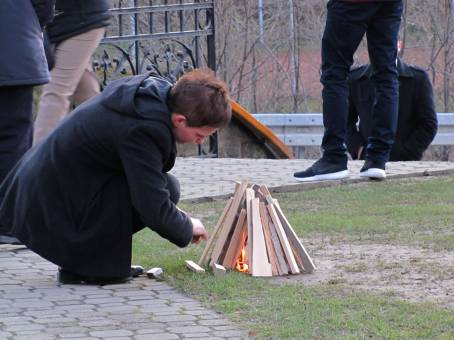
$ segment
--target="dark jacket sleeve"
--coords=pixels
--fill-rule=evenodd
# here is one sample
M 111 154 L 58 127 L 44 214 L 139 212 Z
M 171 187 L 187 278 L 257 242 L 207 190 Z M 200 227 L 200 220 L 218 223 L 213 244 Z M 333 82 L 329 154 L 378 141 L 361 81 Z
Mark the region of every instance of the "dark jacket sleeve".
M 406 160 L 418 160 L 422 158 L 422 154 L 428 147 L 433 140 L 436 134 L 438 125 L 433 96 L 433 90 L 432 85 L 426 72 L 420 72 L 417 78 L 415 77 L 417 91 L 414 99 L 416 102 L 414 106 L 417 111 L 413 115 L 417 121 L 416 127 L 406 139 L 401 149 L 401 154 L 399 155 L 399 159 Z
M 131 129 L 126 137 L 120 142 L 119 149 L 120 156 L 126 176 L 131 196 L 132 206 L 136 209 L 145 225 L 155 231 L 162 237 L 181 247 L 188 245 L 192 238 L 192 223 L 189 217 L 178 209 L 170 199 L 170 195 L 166 187 L 166 178 L 162 170 L 164 156 L 167 152 L 169 137 L 166 138 L 165 127 L 160 129 L 142 125 Z
M 357 125 L 359 114 L 357 110 L 354 98 L 350 94 L 349 101 L 349 110 L 347 119 L 346 136 L 346 142 L 348 151 L 353 159 L 358 159 L 358 152 L 361 146 L 365 146 L 367 141 L 364 141 L 358 129 Z M 350 93 L 352 92 L 352 88 L 350 85 Z
M 40 24 L 42 28 L 50 22 L 51 22 L 54 16 L 54 8 L 55 0 L 32 0 L 32 3 L 35 11 L 39 20 Z

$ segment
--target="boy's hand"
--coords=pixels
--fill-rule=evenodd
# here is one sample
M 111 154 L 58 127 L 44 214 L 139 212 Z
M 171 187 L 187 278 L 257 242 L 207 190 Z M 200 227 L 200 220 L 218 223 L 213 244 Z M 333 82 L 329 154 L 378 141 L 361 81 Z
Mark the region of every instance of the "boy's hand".
M 195 218 L 191 218 L 191 220 L 193 227 L 193 235 L 191 243 L 196 244 L 200 243 L 203 240 L 207 240 L 208 238 L 208 234 L 205 228 L 200 220 Z

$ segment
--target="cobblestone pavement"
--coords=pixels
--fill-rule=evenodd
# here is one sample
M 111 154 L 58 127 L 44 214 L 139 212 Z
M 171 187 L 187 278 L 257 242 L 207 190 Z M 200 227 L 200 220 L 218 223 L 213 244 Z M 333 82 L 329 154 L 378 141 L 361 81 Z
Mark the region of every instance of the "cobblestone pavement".
M 117 340 L 130 339 L 146 340 L 187 339 L 247 339 L 247 331 L 239 329 L 222 315 L 203 307 L 201 303 L 184 295 L 167 284 L 141 276 L 126 284 L 105 286 L 65 285 L 56 284 L 57 267 L 23 247 L 17 246 L 0 246 L 0 339 L 22 339 L 26 340 L 51 339 L 113 339 Z
M 205 308 L 197 301 L 188 297 L 165 283 L 143 277 L 138 278 L 127 284 L 106 286 L 57 285 L 55 280 L 57 267 L 21 246 L 0 246 L 0 339 L 113 339 L 117 340 L 124 339 L 248 339 L 248 332 L 237 327 L 220 314 Z M 267 185 L 274 191 L 297 190 L 317 186 L 338 185 L 362 180 L 357 175 L 362 162 L 353 161 L 349 163 L 352 178 L 342 181 L 324 182 L 304 184 L 293 181 L 292 173 L 313 164 L 311 160 L 263 160 L 179 158 L 173 173 L 179 177 L 182 185 L 182 199 L 197 200 L 225 196 L 232 192 L 235 181 L 247 180 Z M 387 171 L 389 178 L 454 173 L 454 163 L 432 162 L 389 163 Z

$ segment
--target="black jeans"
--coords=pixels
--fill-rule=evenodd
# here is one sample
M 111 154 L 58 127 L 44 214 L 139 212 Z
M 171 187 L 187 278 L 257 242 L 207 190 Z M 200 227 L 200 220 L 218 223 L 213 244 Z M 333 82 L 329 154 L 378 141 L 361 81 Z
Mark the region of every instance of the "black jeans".
M 32 145 L 33 129 L 32 109 L 33 99 L 33 86 L 28 85 L 24 86 L 6 86 L 0 87 L 0 184 L 9 172 L 23 155 Z
M 372 132 L 369 138 L 366 153 L 366 158 L 378 162 L 387 162 L 397 126 L 398 100 L 398 83 L 396 63 L 398 34 L 403 6 L 402 1 L 363 3 L 351 3 L 334 0 L 330 0 L 327 5 L 328 12 L 322 42 L 322 73 L 321 77 L 323 105 L 324 136 L 322 141 L 323 157 L 331 162 L 343 162 L 347 161 L 345 140 L 348 111 L 348 74 L 353 61 L 353 56 L 364 35 L 366 35 L 370 61 L 374 70 L 372 78 L 376 88 L 376 101 L 373 111 L 373 125 Z

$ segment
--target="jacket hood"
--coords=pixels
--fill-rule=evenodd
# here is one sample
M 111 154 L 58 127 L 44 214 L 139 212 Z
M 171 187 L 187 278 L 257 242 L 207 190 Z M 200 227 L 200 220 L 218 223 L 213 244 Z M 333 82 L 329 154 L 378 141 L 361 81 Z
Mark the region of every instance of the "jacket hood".
M 100 96 L 101 104 L 109 109 L 126 116 L 131 116 L 144 119 L 156 119 L 157 116 L 165 116 L 168 121 L 170 118 L 170 110 L 167 104 L 168 94 L 172 86 L 170 82 L 164 78 L 152 75 L 136 76 L 126 77 L 112 82 L 106 87 Z

